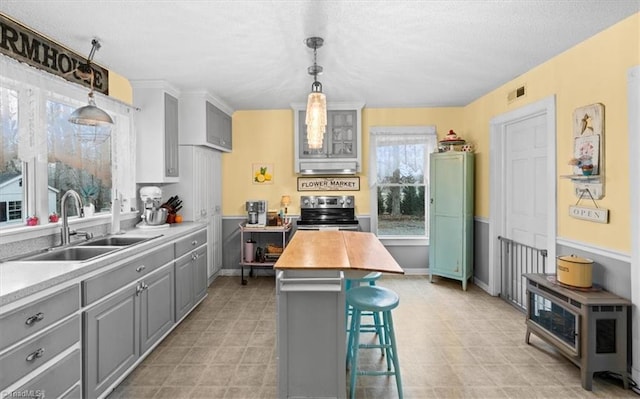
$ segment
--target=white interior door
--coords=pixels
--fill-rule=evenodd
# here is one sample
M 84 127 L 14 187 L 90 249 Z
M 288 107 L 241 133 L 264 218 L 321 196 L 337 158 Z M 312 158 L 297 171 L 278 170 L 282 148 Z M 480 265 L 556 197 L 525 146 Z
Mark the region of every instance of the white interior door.
M 505 125 L 505 136 L 506 182 L 505 193 L 505 229 L 504 236 L 517 242 L 539 249 L 547 249 L 547 190 L 548 184 L 547 157 L 546 115 L 542 114 Z
M 501 236 L 541 249 L 547 249 L 547 265 L 554 264 L 549 259 L 555 259 L 557 205 L 556 190 L 556 115 L 555 96 L 551 96 L 536 102 L 498 116 L 490 121 L 490 180 L 489 271 L 488 292 L 493 295 L 499 295 L 502 283 L 500 265 L 501 249 L 497 238 Z

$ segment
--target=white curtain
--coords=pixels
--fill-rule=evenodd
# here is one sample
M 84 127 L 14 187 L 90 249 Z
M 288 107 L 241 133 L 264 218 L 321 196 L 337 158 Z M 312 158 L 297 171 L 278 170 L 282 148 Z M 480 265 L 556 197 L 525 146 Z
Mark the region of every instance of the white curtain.
M 370 146 L 369 157 L 370 161 L 369 170 L 369 187 L 373 188 L 378 181 L 379 176 L 386 175 L 388 171 L 383 170 L 384 160 L 378 158 L 378 147 L 398 145 L 417 144 L 422 143 L 425 145 L 424 152 L 425 156 L 422 168 L 426 180 L 428 176 L 428 154 L 436 150 L 437 146 L 436 130 L 436 126 L 399 126 L 397 127 L 374 127 L 370 128 Z
M 18 92 L 19 104 L 19 158 L 26 163 L 34 159 L 43 162 L 47 161 L 47 143 L 45 102 L 48 97 L 79 107 L 87 104 L 89 89 L 67 81 L 62 78 L 39 70 L 4 55 L 0 55 L 0 84 Z M 136 139 L 133 114 L 136 108 L 95 92 L 96 105 L 110 114 L 116 123 L 111 128 L 112 151 L 113 187 L 115 196 L 120 195 L 125 198 L 136 198 L 135 181 L 136 171 L 135 167 Z

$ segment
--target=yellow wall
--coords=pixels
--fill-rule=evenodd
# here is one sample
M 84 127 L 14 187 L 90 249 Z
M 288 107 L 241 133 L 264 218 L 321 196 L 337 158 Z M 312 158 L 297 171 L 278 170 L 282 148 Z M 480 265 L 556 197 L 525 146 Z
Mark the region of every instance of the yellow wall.
M 238 111 L 233 114 L 233 152 L 223 155 L 223 216 L 245 215 L 244 204 L 248 199 L 264 199 L 268 201 L 270 209 L 280 209 L 280 196 L 287 194 L 292 197 L 292 203 L 288 209 L 291 214 L 299 214 L 299 195 L 355 195 L 356 209 L 357 214 L 370 214 L 370 201 L 368 185 L 368 130 L 372 126 L 425 125 L 436 125 L 439 136 L 443 136 L 451 128 L 462 134 L 462 108 L 450 108 L 372 109 L 365 108 L 362 113 L 363 133 L 362 141 L 363 151 L 363 167 L 360 176 L 360 191 L 338 192 L 297 192 L 297 176 L 294 172 L 294 149 L 293 110 L 247 111 Z M 273 184 L 257 184 L 253 182 L 252 167 L 254 163 L 272 164 L 274 168 Z
M 568 217 L 568 207 L 576 202 L 572 183 L 565 179 L 557 179 L 557 190 L 558 236 L 626 252 L 630 251 L 628 155 L 628 129 L 626 75 L 629 68 L 640 63 L 640 14 L 636 14 L 537 67 L 491 92 L 464 108 L 465 139 L 474 143 L 477 149 L 476 172 L 476 216 L 489 217 L 489 122 L 493 117 L 555 94 L 556 98 L 557 142 L 557 175 L 570 174 L 572 168 L 566 164 L 572 156 L 572 114 L 576 108 L 599 102 L 605 105 L 604 159 L 605 165 L 605 198 L 598 202 L 599 206 L 610 210 L 610 223 L 599 224 Z M 506 98 L 507 92 L 523 84 L 527 86 L 527 97 L 508 105 Z
M 109 96 L 115 98 L 128 104 L 132 104 L 133 102 L 132 88 L 130 83 L 127 79 L 120 75 L 109 70 Z
M 551 95 L 556 95 L 557 115 L 557 168 L 559 176 L 572 172 L 567 163 L 572 156 L 572 113 L 576 108 L 598 102 L 605 104 L 605 150 L 606 196 L 598 204 L 610 210 L 610 224 L 599 224 L 568 217 L 568 206 L 576 202 L 570 180 L 557 179 L 558 203 L 558 236 L 625 252 L 630 250 L 629 200 L 626 73 L 629 68 L 640 63 L 639 50 L 640 14 L 635 14 L 606 30 L 487 94 L 465 107 L 457 108 L 363 109 L 363 171 L 361 175 L 361 191 L 355 193 L 358 214 L 370 214 L 369 191 L 367 185 L 368 157 L 368 129 L 372 126 L 417 125 L 436 125 L 440 138 L 451 128 L 474 145 L 476 152 L 476 196 L 475 215 L 489 218 L 489 122 L 494 117 Z M 223 155 L 223 215 L 228 216 L 244 214 L 244 204 L 247 199 L 267 199 L 272 209 L 279 208 L 280 195 L 287 194 L 292 195 L 291 213 L 299 214 L 298 193 L 296 189 L 296 176 L 293 172 L 293 115 L 291 110 L 274 110 L 270 111 L 239 111 L 233 114 L 234 152 Z M 251 182 L 251 166 L 253 162 L 273 163 L 276 175 L 272 185 L 256 185 Z M 509 105 L 506 100 L 507 92 L 523 84 L 527 86 L 527 96 Z M 322 192 L 327 195 L 353 192 Z

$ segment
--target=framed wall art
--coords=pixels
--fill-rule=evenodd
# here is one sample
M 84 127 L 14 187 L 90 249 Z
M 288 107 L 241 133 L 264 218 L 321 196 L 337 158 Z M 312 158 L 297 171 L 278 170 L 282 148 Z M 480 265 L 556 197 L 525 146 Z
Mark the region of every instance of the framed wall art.
M 274 174 L 274 169 L 273 164 L 267 163 L 253 163 L 252 166 L 252 173 L 251 177 L 253 184 L 258 184 L 262 185 L 267 184 L 273 184 Z
M 600 103 L 597 103 L 577 108 L 576 108 L 573 114 L 573 137 L 574 141 L 573 145 L 574 169 L 573 173 L 577 175 L 585 174 L 585 164 L 590 170 L 587 174 L 594 175 L 598 175 L 603 174 L 603 148 L 604 126 L 604 105 Z

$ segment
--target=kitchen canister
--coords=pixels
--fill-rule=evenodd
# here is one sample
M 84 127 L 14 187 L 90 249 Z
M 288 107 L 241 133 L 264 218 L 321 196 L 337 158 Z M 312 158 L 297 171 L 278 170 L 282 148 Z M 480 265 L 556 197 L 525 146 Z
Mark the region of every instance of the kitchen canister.
M 254 262 L 255 258 L 255 253 L 254 246 L 256 242 L 252 240 L 247 240 L 244 244 L 244 261 L 250 263 L 250 262 Z
M 559 256 L 557 259 L 557 274 L 556 278 L 558 282 L 574 287 L 587 288 L 592 287 L 592 276 L 593 260 L 577 256 L 577 255 L 571 255 Z

